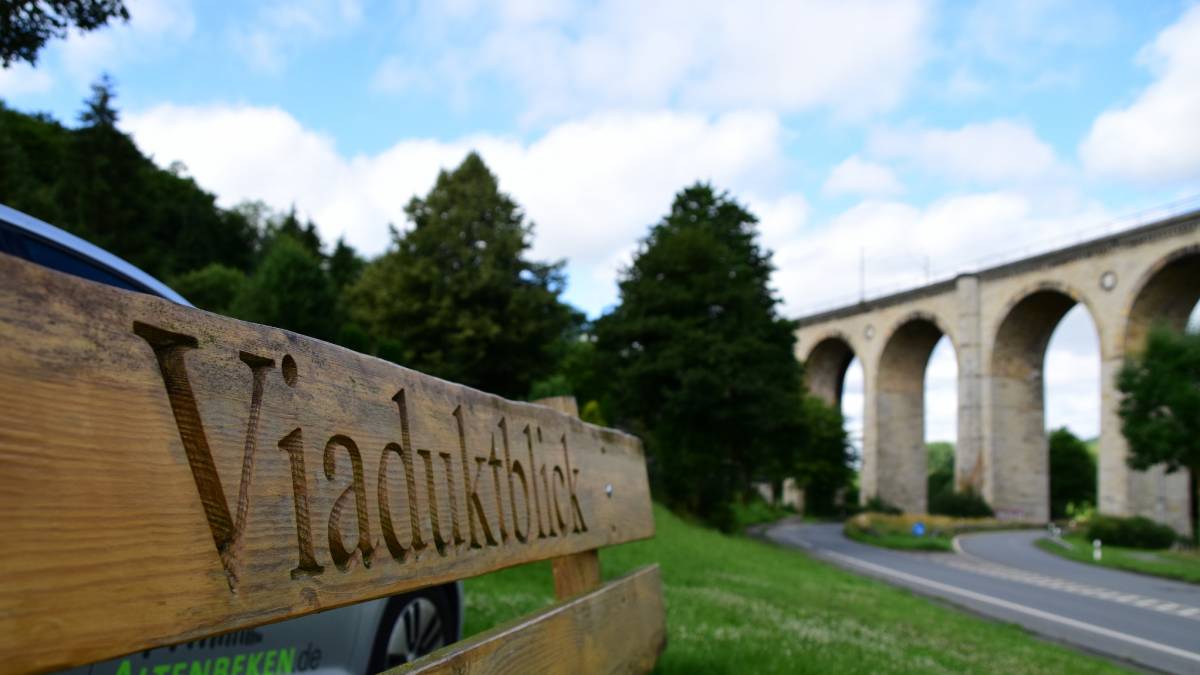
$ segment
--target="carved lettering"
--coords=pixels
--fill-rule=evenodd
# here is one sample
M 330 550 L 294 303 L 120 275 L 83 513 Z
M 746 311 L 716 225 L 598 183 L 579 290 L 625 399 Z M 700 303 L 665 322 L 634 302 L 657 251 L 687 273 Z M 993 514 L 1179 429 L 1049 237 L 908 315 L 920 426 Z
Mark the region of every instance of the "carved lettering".
M 571 469 L 567 437 L 565 433 L 561 436 L 561 442 L 566 470 L 567 484 L 571 509 L 572 529 L 574 533 L 586 532 L 587 528 L 576 492 L 576 487 L 579 471 Z
M 476 458 L 478 465 L 474 482 L 470 476 L 462 409 L 459 405 L 453 412 L 457 425 L 463 474 L 464 490 L 466 497 L 467 511 L 466 515 L 471 548 L 482 548 L 477 536 L 475 525 L 477 519 L 481 524 L 486 544 L 493 546 L 497 545 L 481 501 L 478 494 L 478 479 L 483 465 L 487 462 L 486 458 Z
M 362 458 L 356 443 L 350 437 L 339 434 L 331 437 L 325 445 L 323 456 L 324 473 L 327 479 L 332 481 L 335 477 L 336 464 L 335 459 L 335 448 L 343 448 L 350 459 L 352 471 L 351 482 L 336 499 L 330 513 L 328 525 L 328 535 L 331 556 L 336 566 L 343 571 L 347 569 L 355 550 L 361 553 L 362 560 L 365 566 L 370 567 L 373 548 L 370 542 L 370 532 Z M 341 513 L 350 506 L 352 499 L 356 510 L 357 544 L 351 549 L 346 548 L 340 527 Z
M 426 476 L 426 494 L 429 505 L 430 521 L 434 539 L 435 548 L 440 555 L 445 556 L 448 542 L 442 537 L 438 500 L 436 492 L 432 458 L 432 453 L 428 450 L 421 449 L 416 452 L 422 458 Z M 444 457 L 449 457 L 449 453 L 440 453 Z
M 419 518 L 412 453 L 412 444 L 405 389 L 401 389 L 393 397 L 393 401 L 397 404 L 401 427 L 401 437 L 402 445 L 398 453 L 401 458 L 404 468 L 409 511 L 411 534 L 411 547 L 418 552 L 428 547 L 422 536 L 419 522 Z
M 492 469 L 494 493 L 499 523 L 499 527 L 501 538 L 501 543 L 507 543 L 508 535 L 502 502 L 502 495 L 500 479 L 500 472 L 503 468 L 503 461 L 498 458 L 496 450 L 495 436 L 493 432 L 491 444 L 491 450 L 487 462 Z
M 526 425 L 524 428 L 524 433 L 527 439 L 528 454 L 531 477 L 533 485 L 533 497 L 535 513 L 537 519 L 538 531 L 538 538 L 543 540 L 546 536 L 543 527 L 537 477 L 537 472 L 533 449 L 533 439 L 530 426 Z
M 549 536 L 554 537 L 558 536 L 558 532 L 555 528 L 554 520 L 551 514 L 551 502 L 552 494 L 550 488 L 550 483 L 547 478 L 547 466 L 542 464 L 540 471 L 542 482 L 542 487 L 546 494 L 546 519 Z M 557 506 L 555 503 L 555 510 L 557 510 Z M 555 496 L 555 502 L 557 501 Z
M 274 367 L 274 360 L 240 351 L 240 358 L 252 372 L 252 390 L 243 450 L 243 459 L 235 517 L 231 516 L 189 378 L 184 356 L 187 351 L 198 348 L 198 342 L 194 337 L 169 331 L 135 320 L 132 331 L 147 342 L 153 349 L 182 442 L 217 550 L 232 590 L 236 589 L 238 573 L 237 550 L 245 530 L 249 507 L 249 491 L 252 480 L 258 425 L 266 372 Z
M 377 496 L 379 507 L 381 525 L 386 546 L 393 558 L 400 562 L 405 561 L 409 549 L 400 542 L 393 525 L 387 478 L 388 454 L 393 453 L 400 457 L 403 464 L 403 449 L 395 443 L 388 443 L 384 448 L 381 454 L 377 482 Z M 411 493 L 411 487 L 407 490 Z
M 557 481 L 552 481 L 551 492 L 553 499 L 553 509 L 559 531 L 566 535 L 566 523 L 561 513 L 558 495 L 558 488 L 561 484 L 565 488 L 565 480 L 563 471 L 561 467 L 555 465 L 553 468 L 553 474 Z
M 589 532 L 578 493 L 579 469 L 572 466 L 568 433 L 558 437 L 563 462 L 546 461 L 555 451 L 545 454 L 541 427 L 524 424 L 526 457 L 515 457 L 509 436 L 510 419 L 502 415 L 492 431 L 488 456 L 473 456 L 467 449 L 465 410 L 461 404 L 452 411 L 458 439 L 465 509 L 460 507 L 453 452 L 415 448 L 405 390 L 401 388 L 392 398 L 399 416 L 400 441 L 386 443 L 378 457 L 376 496 L 383 539 L 390 556 L 400 564 L 430 546 L 421 533 L 426 508 L 433 547 L 443 557 L 459 546 L 475 549 L 509 544 L 510 538 L 520 542 Z M 273 359 L 242 351 L 239 360 L 250 370 L 251 384 L 237 497 L 234 505 L 227 502 L 187 369 L 185 354 L 200 347 L 196 338 L 135 321 L 132 330 L 152 347 L 208 524 L 231 589 L 236 591 L 239 571 L 238 552 L 248 525 L 261 413 L 268 374 L 277 365 Z M 378 547 L 372 540 L 364 459 L 356 442 L 346 434 L 334 434 L 325 443 L 321 457 L 325 481 L 335 482 L 338 453 L 346 455 L 350 465 L 349 480 L 331 503 L 326 530 L 330 559 L 339 570 L 350 571 L 356 558 L 370 568 Z M 277 442 L 289 462 L 296 530 L 297 564 L 290 574 L 294 578 L 324 574 L 324 568 L 318 561 L 313 537 L 303 431 L 298 426 Z M 493 526 L 479 489 L 490 472 L 498 523 Z M 295 358 L 284 355 L 283 379 L 289 387 L 300 384 Z M 403 500 L 392 499 L 390 488 L 399 480 L 392 455 L 400 459 L 405 495 Z M 396 528 L 406 509 L 410 534 L 405 542 Z M 343 519 L 354 513 L 355 537 L 343 529 Z M 416 455 L 420 457 L 425 480 L 418 490 Z M 444 487 L 450 513 L 445 513 L 438 486 Z M 440 456 L 445 483 L 437 476 L 438 460 Z
M 523 467 L 519 460 L 511 459 L 507 425 L 503 417 L 501 423 L 504 436 L 504 455 L 505 469 L 507 476 L 514 535 L 519 542 L 524 544 L 527 540 L 531 524 L 530 520 L 531 514 L 530 510 L 528 485 Z M 513 479 L 514 473 L 519 477 L 523 493 L 525 509 L 525 525 L 523 530 L 518 522 L 516 495 Z
M 293 500 L 297 533 L 297 541 L 299 561 L 297 567 L 291 570 L 291 578 L 323 574 L 324 568 L 316 562 L 311 531 L 302 432 L 301 428 L 296 428 L 278 442 L 278 447 L 287 453 L 290 465 L 293 488 Z

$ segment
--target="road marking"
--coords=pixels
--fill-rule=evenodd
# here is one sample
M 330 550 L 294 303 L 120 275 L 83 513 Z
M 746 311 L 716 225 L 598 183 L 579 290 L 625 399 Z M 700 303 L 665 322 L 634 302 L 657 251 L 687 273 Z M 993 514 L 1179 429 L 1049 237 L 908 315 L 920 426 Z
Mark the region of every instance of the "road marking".
M 953 586 L 864 561 L 839 553 L 825 550 L 820 553 L 851 565 L 935 589 L 1038 618 L 1044 620 L 1057 623 L 1105 637 L 1122 641 L 1185 659 L 1200 663 L 1200 654 L 1124 633 L 1033 608 L 1002 599 Z
M 1106 600 L 1153 611 L 1158 611 L 1183 617 L 1200 619 L 1200 608 L 1190 607 L 1167 601 L 1134 594 L 1124 594 L 1101 587 L 1086 585 L 1036 573 L 985 559 L 965 551 L 959 541 L 960 537 L 955 537 L 952 541 L 956 556 L 947 558 L 934 558 L 937 562 L 955 568 L 974 573 L 1042 587 L 1083 596 Z

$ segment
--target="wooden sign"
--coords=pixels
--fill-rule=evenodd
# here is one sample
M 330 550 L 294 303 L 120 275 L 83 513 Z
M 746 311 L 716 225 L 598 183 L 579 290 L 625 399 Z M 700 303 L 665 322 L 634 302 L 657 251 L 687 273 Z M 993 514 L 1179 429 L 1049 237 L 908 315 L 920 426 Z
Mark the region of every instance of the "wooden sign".
M 630 435 L 593 426 L 541 406 L 511 402 L 303 336 L 238 321 L 64 275 L 0 255 L 0 655 L 5 671 L 58 668 L 475 575 L 499 568 L 654 536 L 649 492 L 641 444 Z

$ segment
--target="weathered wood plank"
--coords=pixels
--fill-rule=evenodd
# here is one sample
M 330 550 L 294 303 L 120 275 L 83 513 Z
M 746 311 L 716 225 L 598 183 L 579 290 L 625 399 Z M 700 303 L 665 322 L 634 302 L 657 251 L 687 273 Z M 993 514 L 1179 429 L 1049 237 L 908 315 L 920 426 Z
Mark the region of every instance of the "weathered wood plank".
M 659 568 L 653 564 L 591 592 L 445 648 L 415 663 L 389 671 L 391 675 L 449 673 L 464 675 L 476 673 L 523 675 L 527 673 L 557 674 L 647 672 L 652 669 L 666 642 L 665 614 Z
M 591 590 L 599 586 L 601 578 L 598 550 L 590 550 L 558 557 L 552 559 L 552 567 L 556 597 L 561 601 Z
M 601 576 L 598 550 L 589 550 L 558 557 L 551 559 L 556 597 L 561 601 L 595 589 L 600 585 Z M 579 418 L 577 402 L 573 396 L 558 396 L 538 400 L 533 403 L 554 409 L 571 417 Z
M 581 422 L 540 406 L 514 403 L 286 331 L 245 323 L 69 277 L 0 254 L 0 638 L 0 663 L 14 671 L 61 668 L 154 646 L 277 620 L 535 560 L 551 558 L 654 535 L 644 456 L 637 438 Z

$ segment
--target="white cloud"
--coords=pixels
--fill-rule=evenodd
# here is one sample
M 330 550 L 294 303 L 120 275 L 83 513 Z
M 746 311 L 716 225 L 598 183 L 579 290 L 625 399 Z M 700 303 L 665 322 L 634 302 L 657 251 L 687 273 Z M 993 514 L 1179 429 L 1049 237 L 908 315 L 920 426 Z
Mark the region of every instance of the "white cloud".
M 864 116 L 892 108 L 906 93 L 916 71 L 925 59 L 931 11 L 926 0 L 818 2 L 729 2 L 681 0 L 648 3 L 637 0 L 614 0 L 593 5 L 581 3 L 504 2 L 492 10 L 456 5 L 449 11 L 436 6 L 421 19 L 452 37 L 458 33 L 444 27 L 446 20 L 481 19 L 489 26 L 478 40 L 449 49 L 452 54 L 441 61 L 441 79 L 458 80 L 496 76 L 525 94 L 527 119 L 555 118 L 598 108 L 656 108 L 673 103 L 712 111 L 766 107 L 780 112 L 824 108 L 849 116 Z
M 1080 148 L 1080 154 L 1086 169 L 1119 178 L 1151 182 L 1170 182 L 1200 177 L 1200 37 L 1200 5 L 1194 5 L 1175 23 L 1160 33 L 1154 41 L 1142 51 L 1140 58 L 1156 75 L 1155 81 L 1142 91 L 1130 105 L 1106 111 L 1097 118 Z
M 569 258 L 573 282 L 581 286 L 575 299 L 593 312 L 614 299 L 614 272 L 649 226 L 668 210 L 672 193 L 698 178 L 745 195 L 749 187 L 770 181 L 780 164 L 781 126 L 773 114 L 742 112 L 713 117 L 684 113 L 602 114 L 559 125 L 530 142 L 484 134 L 447 141 L 405 139 L 376 155 L 343 156 L 329 137 L 307 129 L 282 109 L 245 106 L 186 107 L 166 105 L 125 115 L 125 125 L 141 147 L 163 165 L 181 159 L 201 185 L 215 192 L 226 206 L 248 199 L 262 199 L 278 209 L 294 205 L 317 220 L 327 241 L 345 233 L 349 242 L 369 254 L 379 254 L 388 244 L 386 223 L 404 224 L 403 206 L 412 195 L 427 192 L 440 168 L 455 166 L 471 148 L 478 149 L 508 191 L 525 209 L 536 225 L 533 255 L 542 258 Z M 808 207 L 800 195 L 786 195 L 751 205 L 763 207 L 764 231 L 783 240 L 798 231 Z
M 19 63 L 7 68 L 0 68 L 0 97 L 8 97 L 44 93 L 50 90 L 54 85 L 53 79 L 45 69 L 36 69 L 24 63 Z
M 891 169 L 883 165 L 865 160 L 857 155 L 852 155 L 835 167 L 822 188 L 825 193 L 831 195 L 889 196 L 902 193 L 904 188 Z
M 128 7 L 131 18 L 128 23 L 115 22 L 104 28 L 86 33 L 72 31 L 67 40 L 57 45 L 55 49 L 61 56 L 63 68 L 77 81 L 92 81 L 103 71 L 110 70 L 124 62 L 148 58 L 148 52 L 180 41 L 191 36 L 195 28 L 195 20 L 189 0 L 130 0 Z
M 882 157 L 903 160 L 927 172 L 947 179 L 995 185 L 999 183 L 1028 183 L 1062 171 L 1052 148 L 1038 137 L 1035 131 L 1027 124 L 1006 120 L 995 120 L 988 122 L 972 123 L 956 129 L 907 128 L 899 129 L 879 129 L 872 134 L 868 144 L 871 153 Z
M 1088 0 L 982 0 L 973 4 L 966 13 L 959 31 L 959 44 L 961 49 L 990 61 L 1010 65 L 1044 66 L 1044 56 L 1057 48 L 1088 47 L 1103 43 L 1116 33 L 1120 26 L 1120 19 L 1110 6 Z
M 1084 306 L 1078 305 L 1063 317 L 1048 345 L 1044 369 L 1046 396 L 1045 422 L 1047 430 L 1065 426 L 1078 436 L 1088 439 L 1099 435 L 1100 416 L 1099 411 L 1101 374 L 1100 365 L 1099 342 L 1094 323 Z
M 1082 230 L 1093 229 L 1111 220 L 1111 214 L 1093 203 L 1013 190 L 948 195 L 922 207 L 899 201 L 867 200 L 814 225 L 776 249 L 777 272 L 773 281 L 782 293 L 787 313 L 800 315 L 836 305 L 857 302 L 860 293 L 859 264 L 861 254 L 865 260 L 867 296 L 871 297 L 921 285 L 931 279 L 936 280 L 1072 243 Z
M 359 0 L 278 0 L 260 8 L 254 21 L 248 25 L 240 25 L 231 29 L 230 36 L 233 45 L 251 67 L 261 72 L 276 74 L 283 71 L 289 59 L 298 47 L 313 40 L 327 37 L 361 22 L 364 11 Z
M 927 441 L 944 441 L 957 442 L 957 380 L 958 366 L 953 346 L 947 338 L 942 338 L 935 347 L 931 355 L 926 368 L 925 437 Z
M 478 150 L 537 226 L 533 254 L 542 259 L 569 258 L 572 300 L 594 313 L 615 299 L 615 272 L 629 260 L 638 239 L 667 210 L 672 193 L 693 180 L 704 179 L 729 190 L 760 216 L 763 244 L 776 251 L 774 284 L 783 295 L 785 313 L 797 315 L 811 303 L 856 293 L 858 257 L 865 244 L 869 287 L 923 283 L 927 261 L 938 275 L 977 267 L 980 253 L 1005 251 L 1107 220 L 1107 215 L 1086 201 L 1052 201 L 1015 189 L 951 195 L 926 205 L 870 199 L 832 217 L 813 222 L 810 206 L 801 193 L 760 193 L 764 185 L 777 184 L 787 165 L 782 155 L 785 131 L 773 113 L 740 112 L 714 116 L 672 112 L 599 114 L 558 125 L 530 140 L 490 135 L 468 136 L 448 141 L 403 139 L 378 154 L 345 156 L 330 137 L 306 128 L 283 109 L 235 105 L 189 107 L 165 105 L 125 115 L 125 124 L 142 148 L 163 165 L 181 159 L 201 185 L 217 193 L 222 204 L 261 198 L 278 209 L 294 205 L 318 222 L 327 241 L 344 233 L 353 245 L 373 255 L 387 246 L 386 222 L 404 225 L 403 207 L 411 195 L 427 192 L 440 168 L 455 166 L 472 147 Z M 930 365 L 929 438 L 953 438 L 955 408 L 952 356 Z M 1075 426 L 1087 413 L 1085 394 L 1053 409 L 1046 419 Z M 855 400 L 848 384 L 848 406 Z

